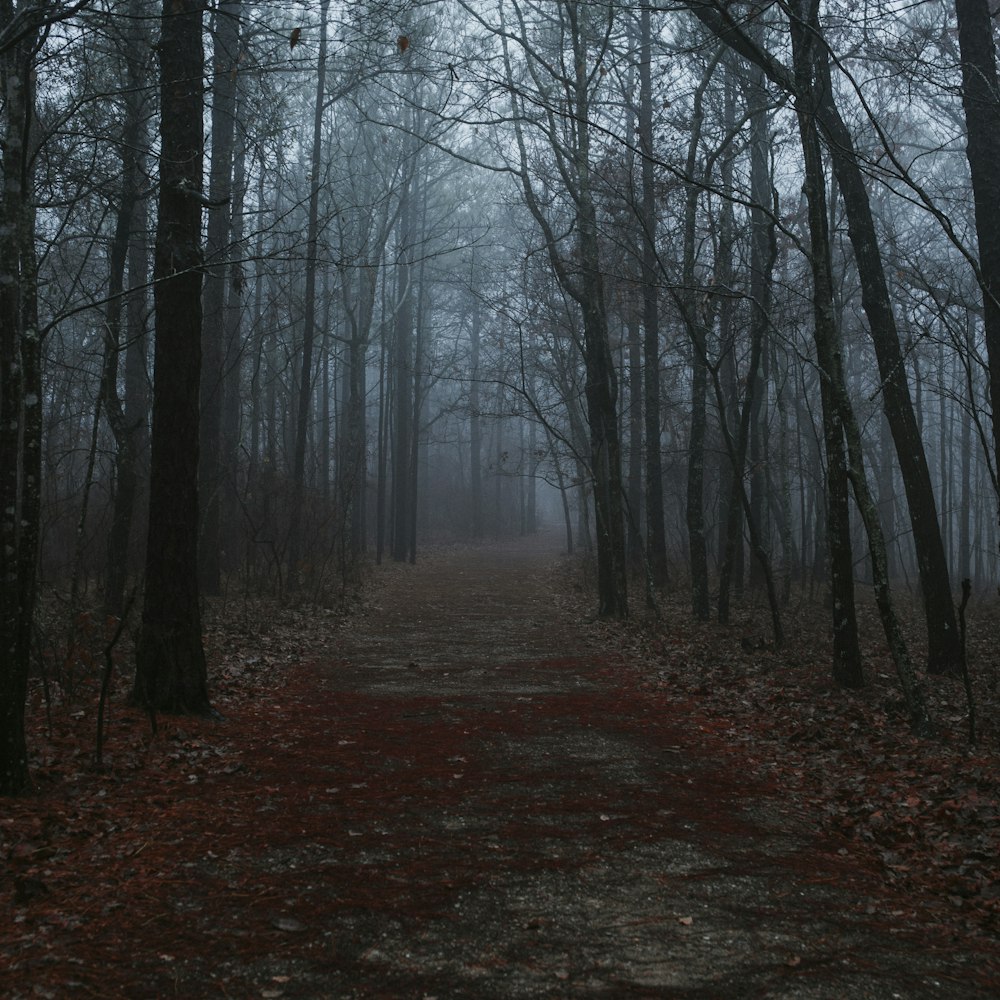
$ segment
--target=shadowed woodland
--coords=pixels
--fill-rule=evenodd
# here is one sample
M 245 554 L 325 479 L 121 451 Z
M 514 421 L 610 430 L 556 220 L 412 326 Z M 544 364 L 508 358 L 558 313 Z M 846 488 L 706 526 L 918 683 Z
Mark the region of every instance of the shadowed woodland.
M 617 3 L 612 0 L 214 0 L 0 0 L 0 795 L 32 801 L 0 828 L 0 848 L 21 872 L 11 898 L 30 905 L 46 848 L 29 826 L 70 775 L 127 782 L 128 761 L 163 750 L 182 716 L 209 742 L 264 692 L 334 684 L 338 629 L 354 629 L 354 657 L 381 628 L 371 595 L 386 585 L 434 587 L 421 563 L 463 552 L 470 581 L 504 551 L 550 569 L 545 600 L 570 603 L 575 626 L 534 657 L 555 661 L 587 638 L 624 671 L 622 686 L 732 722 L 711 737 L 769 748 L 793 798 L 812 802 L 830 834 L 875 851 L 892 885 L 941 890 L 978 936 L 995 932 L 997 693 L 996 630 L 1000 501 L 1000 104 L 993 15 L 986 0 Z M 446 617 L 438 658 L 455 658 L 456 617 Z M 266 620 L 279 632 L 274 658 L 261 653 Z M 510 580 L 482 601 L 495 608 L 516 590 Z M 326 663 L 308 684 L 288 664 Z M 418 655 L 407 697 L 422 698 Z

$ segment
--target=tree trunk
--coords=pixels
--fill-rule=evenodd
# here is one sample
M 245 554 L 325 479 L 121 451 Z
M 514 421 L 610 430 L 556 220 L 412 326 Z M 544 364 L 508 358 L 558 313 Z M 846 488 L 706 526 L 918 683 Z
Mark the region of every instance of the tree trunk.
M 225 327 L 220 454 L 221 479 L 220 502 L 220 531 L 219 538 L 221 569 L 224 574 L 236 571 L 243 555 L 239 528 L 241 517 L 239 500 L 240 482 L 240 463 L 239 459 L 242 407 L 241 387 L 243 348 L 241 328 L 244 308 L 243 298 L 246 287 L 244 264 L 244 210 L 247 184 L 246 153 L 247 142 L 242 123 L 245 119 L 247 102 L 246 87 L 241 87 L 237 76 L 236 126 L 242 132 L 235 140 L 231 194 L 230 264 L 228 276 L 224 320 Z
M 626 326 L 629 362 L 628 367 L 628 419 L 629 437 L 627 483 L 628 509 L 628 535 L 627 548 L 629 565 L 634 571 L 643 568 L 643 541 L 641 527 L 643 522 L 642 479 L 643 422 L 642 415 L 642 345 L 639 318 L 630 302 Z
M 29 139 L 33 110 L 31 59 L 36 39 L 33 34 L 0 54 L 0 83 L 4 99 L 2 106 L 3 176 L 0 217 L 6 235 L 0 242 L 0 796 L 24 793 L 30 786 L 25 737 L 25 704 L 29 666 L 30 638 L 35 606 L 40 456 L 40 419 L 39 336 L 35 306 L 35 261 Z M 13 15 L 12 5 L 6 0 L 0 4 L 0 22 L 7 23 Z
M 822 60 L 820 117 L 828 136 L 828 144 L 848 218 L 848 227 L 861 281 L 862 301 L 868 319 L 882 381 L 883 405 L 892 432 L 908 503 L 926 616 L 928 640 L 928 671 L 938 674 L 958 670 L 961 662 L 960 643 L 950 586 L 950 578 L 924 446 L 914 414 L 904 364 L 864 178 L 853 150 L 853 141 L 832 100 L 828 61 Z
M 958 565 L 960 579 L 970 579 L 972 575 L 970 544 L 970 522 L 973 512 L 972 479 L 973 475 L 972 462 L 972 422 L 965 413 L 960 410 L 961 420 L 961 489 L 958 513 L 959 520 L 958 533 Z M 958 378 L 956 380 L 956 396 L 959 396 Z
M 237 67 L 238 63 L 240 0 L 221 0 L 216 9 L 213 30 L 214 39 L 211 128 L 212 147 L 209 180 L 209 211 L 206 237 L 203 310 L 199 489 L 201 500 L 201 520 L 199 546 L 202 593 L 215 595 L 221 592 L 221 495 L 225 473 L 222 467 L 222 429 L 226 359 L 226 299 L 232 212 L 232 174 L 235 128 Z
M 127 53 L 129 93 L 126 98 L 126 115 L 121 144 L 122 180 L 118 219 L 110 250 L 104 369 L 101 388 L 105 415 L 115 440 L 115 489 L 111 524 L 108 536 L 104 596 L 106 613 L 116 616 L 123 614 L 128 573 L 131 531 L 138 490 L 140 460 L 147 440 L 146 426 L 148 402 L 145 390 L 145 284 L 148 278 L 145 224 L 145 205 L 140 190 L 145 132 L 146 102 L 139 87 L 145 62 L 136 54 L 145 35 L 137 19 L 134 40 L 137 50 Z M 125 362 L 125 399 L 119 398 L 118 385 L 121 350 L 121 325 L 125 313 L 128 345 Z M 132 292 L 122 302 L 126 263 Z M 141 382 L 137 377 L 137 358 L 142 360 Z M 134 0 L 129 11 L 138 15 L 138 0 Z
M 723 448 L 719 448 L 719 464 L 717 563 L 719 570 L 717 616 L 721 623 L 728 623 L 731 593 L 734 589 L 737 598 L 742 597 L 744 574 L 743 514 L 731 461 Z M 735 338 L 735 304 L 733 294 L 724 294 L 719 305 L 719 366 L 723 388 L 723 404 L 717 406 L 720 434 L 724 441 L 727 434 L 734 439 L 738 436 L 739 418 L 739 393 Z M 736 279 L 734 263 L 735 218 L 732 204 L 727 200 L 722 204 L 719 214 L 719 233 L 715 267 L 716 278 L 721 289 L 734 289 Z M 724 126 L 727 134 L 734 132 L 736 125 L 736 72 L 731 58 L 724 61 L 725 70 L 723 104 Z M 726 154 L 722 161 L 720 173 L 722 191 L 733 191 L 734 177 L 734 157 Z
M 739 421 L 738 435 L 735 439 L 726 421 L 720 422 L 725 448 L 733 470 L 732 491 L 729 511 L 730 517 L 727 549 L 720 572 L 720 597 L 718 611 L 719 620 L 723 623 L 728 622 L 728 582 L 725 578 L 728 569 L 732 567 L 734 542 L 743 543 L 734 528 L 736 521 L 733 512 L 741 510 L 746 522 L 751 550 L 761 569 L 771 614 L 774 646 L 779 650 L 785 642 L 779 602 L 768 555 L 757 532 L 756 526 L 750 515 L 750 498 L 741 473 L 746 463 L 753 398 L 752 394 L 760 366 L 760 356 L 762 348 L 762 336 L 753 337 L 747 379 L 747 394 Z M 710 370 L 717 404 L 721 412 L 725 404 L 723 388 L 717 367 Z
M 768 99 L 763 71 L 750 63 L 743 80 L 750 120 L 751 253 L 749 258 L 750 286 L 751 340 L 761 340 L 761 358 L 760 383 L 754 387 L 751 405 L 749 440 L 750 517 L 761 545 L 770 552 L 770 538 L 768 514 L 768 483 L 763 436 L 766 432 L 770 347 L 769 337 L 773 270 L 776 255 L 771 171 L 769 160 L 770 145 Z M 752 561 L 749 576 L 751 586 L 762 583 L 761 566 Z
M 203 73 L 202 20 L 204 5 L 196 0 L 164 0 L 159 47 L 161 90 L 159 210 L 156 242 L 154 303 L 156 311 L 151 475 L 145 597 L 140 637 L 137 647 L 133 700 L 150 711 L 210 714 L 199 602 L 197 543 L 198 511 L 199 385 L 201 353 L 201 221 Z
M 388 282 L 384 280 L 382 298 L 379 362 L 379 395 L 378 402 L 376 507 L 375 514 L 376 564 L 381 565 L 385 547 L 389 429 L 391 425 L 391 414 L 389 410 L 389 394 L 387 384 L 387 375 L 389 348 L 387 335 L 385 291 Z
M 639 144 L 642 155 L 641 165 L 642 293 L 644 412 L 646 459 L 646 539 L 650 576 L 655 587 L 665 586 L 668 580 L 661 446 L 661 431 L 659 301 L 656 192 L 655 188 L 652 91 L 652 32 L 650 7 L 643 4 L 640 15 L 640 64 Z
M 482 321 L 482 311 L 478 288 L 473 284 L 473 296 L 470 355 L 471 378 L 469 403 L 470 419 L 470 452 L 471 518 L 472 538 L 478 542 L 484 535 L 483 514 L 482 449 L 482 419 L 480 397 L 480 360 Z
M 349 317 L 350 331 L 346 369 L 346 396 L 342 402 L 344 413 L 341 423 L 344 445 L 341 451 L 341 466 L 339 470 L 340 498 L 344 527 L 346 561 L 352 575 L 357 569 L 357 564 L 364 547 L 365 526 L 364 522 L 366 483 L 365 444 L 366 437 L 365 414 L 367 354 L 377 283 L 377 270 L 374 265 L 360 268 L 357 278 L 357 301 Z
M 703 97 L 719 61 L 713 58 L 694 91 L 692 119 L 686 161 L 686 186 L 683 228 L 682 297 L 685 323 L 692 345 L 691 414 L 687 469 L 686 514 L 690 566 L 692 611 L 697 620 L 707 621 L 710 614 L 708 568 L 704 510 L 705 443 L 707 426 L 708 350 L 709 323 L 702 317 L 696 285 L 696 229 L 698 201 L 701 189 L 695 178 L 703 117 Z
M 308 214 L 302 349 L 296 420 L 294 431 L 294 448 L 292 472 L 292 489 L 287 566 L 288 588 L 293 591 L 299 588 L 301 552 L 304 540 L 301 536 L 304 513 L 306 480 L 305 465 L 312 394 L 313 361 L 316 327 L 316 280 L 318 263 L 319 196 L 321 187 L 322 124 L 324 111 L 327 53 L 327 27 L 329 0 L 320 0 L 320 42 L 310 167 L 310 194 Z
M 824 443 L 826 452 L 827 507 L 826 538 L 829 560 L 833 646 L 832 673 L 835 683 L 848 688 L 860 688 L 864 684 L 856 612 L 848 501 L 847 458 L 843 423 L 834 381 L 840 369 L 839 342 L 833 307 L 834 296 L 826 198 L 826 185 L 819 137 L 815 122 L 815 101 L 813 97 L 813 59 L 805 26 L 794 16 L 790 20 L 796 76 L 799 92 L 797 110 L 805 173 L 805 191 L 808 209 L 813 290 L 814 338 L 820 372 Z
M 620 444 L 617 416 L 617 382 L 609 342 L 602 276 L 599 257 L 597 220 L 588 185 L 582 183 L 578 241 L 583 270 L 584 355 L 587 375 L 586 396 L 590 437 L 590 456 L 593 475 L 598 562 L 598 615 L 607 618 L 628 618 L 628 607 Z
M 412 414 L 410 429 L 408 521 L 407 530 L 408 541 L 407 558 L 411 564 L 416 562 L 417 550 L 420 468 L 420 452 L 423 405 L 423 390 L 422 368 L 424 363 L 427 317 L 427 283 L 425 275 L 425 261 L 419 267 L 418 292 L 416 299 L 415 332 L 413 348 L 412 393 Z M 426 239 L 426 187 L 423 187 L 421 219 L 422 224 L 421 243 Z
M 401 196 L 406 201 L 400 211 L 399 258 L 397 265 L 397 299 L 393 337 L 392 377 L 393 441 L 392 447 L 391 508 L 392 527 L 390 547 L 391 558 L 398 562 L 406 561 L 409 554 L 410 515 L 413 400 L 413 344 L 414 304 L 412 248 L 414 212 L 414 196 L 409 182 L 405 182 Z
M 979 280 L 983 291 L 984 329 L 987 349 L 993 436 L 994 468 L 1000 471 L 1000 85 L 997 74 L 993 18 L 988 0 L 956 0 L 955 5 L 958 20 L 958 38 L 962 63 L 963 103 L 967 128 L 967 153 L 972 183 L 979 254 Z

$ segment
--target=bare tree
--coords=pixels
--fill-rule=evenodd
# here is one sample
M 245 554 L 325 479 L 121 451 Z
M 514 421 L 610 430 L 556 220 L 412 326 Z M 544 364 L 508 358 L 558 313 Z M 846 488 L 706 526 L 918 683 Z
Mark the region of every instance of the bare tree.
M 540 230 L 550 262 L 562 288 L 580 308 L 583 329 L 582 350 L 586 374 L 587 419 L 590 439 L 589 459 L 597 524 L 598 612 L 602 617 L 625 618 L 628 610 L 620 435 L 617 417 L 617 379 L 610 346 L 592 162 L 592 106 L 601 78 L 601 53 L 606 50 L 616 10 L 612 7 L 599 11 L 586 4 L 560 0 L 558 23 L 552 24 L 547 15 L 539 16 L 536 39 L 529 28 L 529 15 L 541 13 L 529 5 L 513 4 L 516 33 L 503 32 L 505 71 L 512 104 L 519 163 L 517 170 L 525 201 Z M 554 158 L 556 172 L 571 204 L 575 237 L 570 247 L 565 244 L 547 210 L 548 195 L 541 196 L 525 138 L 525 124 L 530 122 Z M 527 98 L 515 80 L 511 44 L 518 46 L 540 111 L 529 110 Z M 548 58 L 543 47 L 556 45 L 555 58 Z
M 849 234 L 857 264 L 863 304 L 881 376 L 880 391 L 896 449 L 909 508 L 926 617 L 928 641 L 928 669 L 935 674 L 957 670 L 961 661 L 959 638 L 937 508 L 925 452 L 906 377 L 906 370 L 866 182 L 852 135 L 841 114 L 833 85 L 830 54 L 817 23 L 811 31 L 818 36 L 821 55 L 815 68 L 820 77 L 817 93 L 816 119 L 829 152 L 848 221 Z M 762 70 L 770 80 L 790 94 L 798 94 L 794 75 L 746 31 L 736 11 L 717 2 L 694 5 L 692 12 L 721 39 Z

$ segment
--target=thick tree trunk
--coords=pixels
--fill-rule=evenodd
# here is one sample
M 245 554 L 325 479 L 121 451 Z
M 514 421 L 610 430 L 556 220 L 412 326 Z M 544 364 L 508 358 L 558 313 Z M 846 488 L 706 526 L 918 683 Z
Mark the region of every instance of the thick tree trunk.
M 742 551 L 742 533 L 739 529 L 741 515 L 746 519 L 751 548 L 765 586 L 770 606 L 775 647 L 780 648 L 784 640 L 779 602 L 769 555 L 766 548 L 760 521 L 753 517 L 752 496 L 747 490 L 744 477 L 753 421 L 761 413 L 756 398 L 763 390 L 759 383 L 765 353 L 771 274 L 776 253 L 773 235 L 773 226 L 763 205 L 758 200 L 751 208 L 753 231 L 751 254 L 751 286 L 750 359 L 746 375 L 746 391 L 735 438 L 726 417 L 726 403 L 718 365 L 710 370 L 717 403 L 721 416 L 720 425 L 731 468 L 730 495 L 727 511 L 726 545 L 720 568 L 718 614 L 720 622 L 727 623 L 729 616 L 729 589 L 737 554 Z M 751 185 L 756 196 L 761 199 L 770 189 L 767 159 L 758 153 L 752 156 Z M 762 107 L 759 81 L 752 80 L 746 85 L 749 92 L 748 103 L 764 124 L 757 120 L 754 127 L 755 136 L 766 126 L 766 110 Z M 693 332 L 692 342 L 706 373 L 709 371 L 706 339 L 697 322 L 689 316 L 688 325 Z
M 133 700 L 151 711 L 210 714 L 199 602 L 197 543 L 198 509 L 199 388 L 201 352 L 201 221 L 203 72 L 202 21 L 204 5 L 196 0 L 164 0 L 159 47 L 161 94 L 159 210 L 156 242 L 154 303 L 156 311 L 151 475 L 145 597 L 140 637 L 137 647 Z
M 1000 85 L 997 74 L 993 17 L 988 0 L 955 0 L 958 23 L 958 37 L 962 63 L 963 103 L 967 128 L 967 154 L 972 182 L 979 253 L 979 278 L 983 293 L 984 329 L 987 348 L 993 435 L 994 467 L 1000 471 Z
M 3 169 L 0 219 L 6 234 L 0 242 L 0 795 L 17 795 L 30 788 L 24 724 L 32 621 L 34 617 L 38 536 L 41 408 L 40 347 L 36 313 L 34 229 L 31 190 L 30 150 L 26 143 L 31 130 L 33 110 L 31 55 L 36 41 L 33 35 L 0 54 L 0 84 L 3 93 L 2 114 Z M 0 23 L 6 23 L 13 15 L 11 3 L 0 1 Z

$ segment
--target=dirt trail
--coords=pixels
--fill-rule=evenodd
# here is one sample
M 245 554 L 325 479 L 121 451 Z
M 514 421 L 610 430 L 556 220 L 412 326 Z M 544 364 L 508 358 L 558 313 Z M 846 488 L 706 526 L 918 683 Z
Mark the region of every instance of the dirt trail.
M 331 639 L 330 659 L 297 672 L 283 691 L 219 730 L 241 755 L 238 769 L 197 779 L 185 800 L 170 802 L 170 829 L 160 832 L 160 855 L 142 856 L 144 801 L 135 802 L 136 826 L 111 849 L 136 855 L 131 878 L 103 884 L 99 859 L 91 859 L 95 898 L 112 891 L 117 901 L 70 928 L 46 931 L 57 956 L 78 944 L 85 966 L 53 958 L 50 979 L 103 997 L 498 998 L 534 997 L 796 998 L 800 1000 L 974 998 L 998 995 L 975 959 L 941 929 L 915 926 L 913 901 L 888 894 L 863 859 L 813 835 L 808 818 L 786 807 L 779 789 L 747 780 L 733 751 L 692 706 L 643 688 L 641 671 L 614 652 L 553 587 L 554 549 L 488 548 L 433 552 L 416 566 L 390 567 L 380 574 L 372 607 Z M 28 996 L 35 963 L 22 968 L 20 986 L 3 995 Z M 87 878 L 86 858 L 75 869 Z

